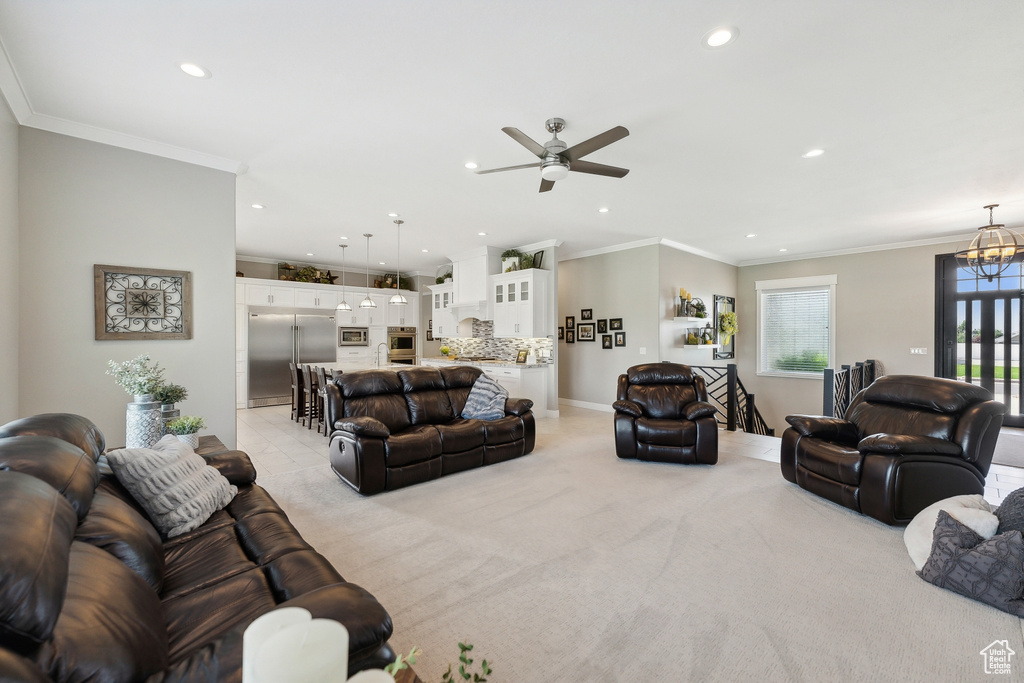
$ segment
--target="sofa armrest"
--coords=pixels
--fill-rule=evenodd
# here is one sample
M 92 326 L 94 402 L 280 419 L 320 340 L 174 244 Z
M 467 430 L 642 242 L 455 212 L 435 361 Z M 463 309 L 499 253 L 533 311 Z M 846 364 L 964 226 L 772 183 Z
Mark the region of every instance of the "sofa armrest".
M 683 414 L 687 420 L 694 421 L 703 417 L 714 417 L 717 412 L 716 408 L 710 403 L 703 401 L 697 401 L 688 404 L 684 407 Z
M 933 437 L 899 434 L 889 434 L 882 433 L 867 436 L 858 443 L 858 449 L 862 454 L 905 455 L 923 455 L 962 456 L 962 448 L 957 443 Z
M 858 430 L 855 424 L 846 420 L 821 416 L 801 415 L 790 415 L 786 417 L 788 423 L 803 436 L 808 436 L 850 445 L 857 443 L 859 435 Z
M 505 405 L 505 411 L 506 415 L 522 416 L 531 410 L 533 405 L 533 400 L 522 398 L 507 398 Z
M 248 455 L 242 451 L 234 450 L 221 453 L 202 456 L 207 463 L 219 471 L 232 485 L 239 486 L 249 485 L 255 482 L 257 473 Z
M 51 680 L 36 663 L 19 655 L 5 649 L 0 649 L 0 680 L 12 683 L 49 683 Z
M 635 418 L 639 418 L 643 416 L 642 410 L 638 404 L 631 400 L 617 400 L 611 405 L 616 412 L 625 414 Z
M 374 437 L 385 439 L 390 436 L 390 432 L 386 425 L 377 419 L 369 416 L 360 416 L 339 419 L 335 422 L 334 426 L 336 430 L 345 431 L 360 436 Z

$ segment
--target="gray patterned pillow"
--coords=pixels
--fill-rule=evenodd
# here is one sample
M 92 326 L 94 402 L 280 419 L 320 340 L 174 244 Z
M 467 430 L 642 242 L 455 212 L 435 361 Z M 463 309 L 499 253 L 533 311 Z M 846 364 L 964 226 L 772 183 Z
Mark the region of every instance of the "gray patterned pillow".
M 214 468 L 173 435 L 166 435 L 151 449 L 121 449 L 107 453 L 107 459 L 117 478 L 143 508 L 154 526 L 168 538 L 180 535 L 199 527 L 216 511 L 226 506 L 237 493 L 237 487 L 232 485 Z
M 502 387 L 499 383 L 485 375 L 480 375 L 474 383 L 462 412 L 462 417 L 468 419 L 496 420 L 505 417 L 505 403 L 509 395 L 507 390 Z
M 1020 488 L 1012 492 L 1005 497 L 1000 505 L 994 512 L 999 521 L 998 533 L 1003 533 L 1009 531 L 1016 530 L 1024 532 L 1024 488 Z
M 934 533 L 932 554 L 918 575 L 930 583 L 1020 617 L 1024 617 L 1024 540 L 1020 531 L 1010 531 L 985 540 L 977 533 L 940 509 Z

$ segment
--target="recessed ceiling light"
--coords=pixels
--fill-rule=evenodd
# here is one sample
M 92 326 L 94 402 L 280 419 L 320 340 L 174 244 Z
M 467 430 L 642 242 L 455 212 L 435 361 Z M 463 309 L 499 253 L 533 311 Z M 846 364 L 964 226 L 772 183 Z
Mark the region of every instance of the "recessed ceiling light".
M 314 253 L 307 253 L 306 256 L 314 256 Z
M 202 79 L 209 79 L 213 74 L 207 69 L 195 63 L 186 62 L 179 64 L 180 69 L 189 76 Z
M 260 203 L 255 203 L 251 205 L 251 208 L 259 210 L 265 209 L 265 205 L 259 204 Z
M 724 26 L 718 27 L 707 32 L 702 38 L 702 45 L 707 48 L 719 48 L 734 42 L 738 36 L 739 32 L 735 27 Z
M 819 148 L 815 148 L 817 149 L 812 149 L 806 152 L 802 156 L 802 158 L 813 158 L 818 157 L 824 154 L 826 150 Z
M 350 239 L 346 236 L 342 236 L 338 238 L 341 240 L 346 240 Z
M 422 253 L 427 253 L 430 251 L 427 249 L 421 249 Z
M 470 169 L 474 169 L 478 168 L 478 164 L 474 162 L 468 162 L 465 164 L 465 168 Z
M 789 250 L 786 248 L 781 248 L 780 247 L 779 252 L 786 252 Z
M 386 265 L 386 262 L 381 261 L 380 263 L 379 261 L 379 265 Z
M 485 232 L 477 232 L 478 236 L 485 236 L 488 234 Z
M 606 207 L 603 207 L 598 210 L 601 213 L 606 213 L 610 210 Z
M 755 238 L 757 235 L 755 233 L 751 233 L 746 235 L 746 238 Z
M 395 212 L 391 212 L 387 214 L 389 217 L 393 217 L 394 218 L 399 216 L 399 214 Z

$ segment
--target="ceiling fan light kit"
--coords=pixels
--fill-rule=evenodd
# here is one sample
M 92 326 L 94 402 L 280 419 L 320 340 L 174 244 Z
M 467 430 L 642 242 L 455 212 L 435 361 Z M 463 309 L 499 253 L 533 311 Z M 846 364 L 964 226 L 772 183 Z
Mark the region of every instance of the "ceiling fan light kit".
M 476 174 L 483 174 L 528 168 L 541 168 L 541 181 L 539 192 L 551 191 L 555 182 L 566 179 L 570 171 L 619 178 L 624 177 L 629 171 L 628 169 L 585 161 L 581 158 L 629 135 L 629 131 L 624 127 L 618 126 L 576 145 L 569 147 L 556 136 L 565 128 L 566 122 L 559 117 L 546 120 L 545 127 L 554 137 L 542 146 L 516 128 L 508 127 L 501 129 L 541 160 L 534 163 L 484 170 L 475 170 Z
M 989 225 L 979 227 L 978 232 L 967 246 L 956 252 L 955 257 L 962 266 L 970 269 L 980 276 L 991 282 L 995 277 L 1007 269 L 1017 255 L 1024 251 L 1024 238 L 1013 231 L 1006 228 L 1004 224 L 993 224 L 993 209 L 1000 205 L 992 204 L 984 207 L 989 210 Z

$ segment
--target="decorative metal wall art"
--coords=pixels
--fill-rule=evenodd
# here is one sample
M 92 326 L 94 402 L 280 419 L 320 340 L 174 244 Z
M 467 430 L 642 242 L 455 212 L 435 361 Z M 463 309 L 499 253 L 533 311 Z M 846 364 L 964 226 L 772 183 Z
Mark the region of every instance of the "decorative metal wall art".
M 102 265 L 94 265 L 95 340 L 176 340 L 192 338 L 192 289 L 191 272 Z

